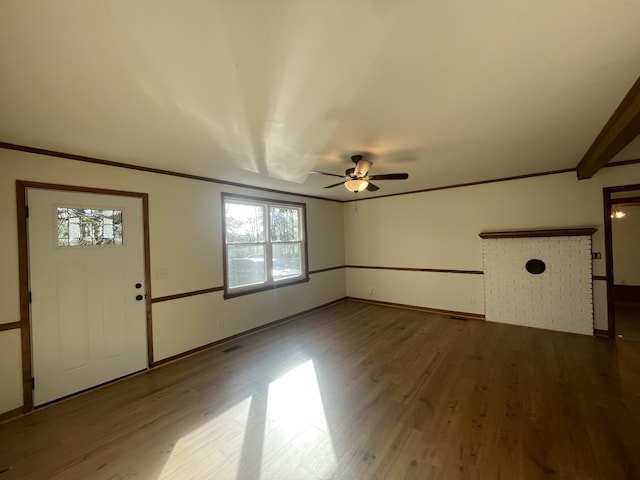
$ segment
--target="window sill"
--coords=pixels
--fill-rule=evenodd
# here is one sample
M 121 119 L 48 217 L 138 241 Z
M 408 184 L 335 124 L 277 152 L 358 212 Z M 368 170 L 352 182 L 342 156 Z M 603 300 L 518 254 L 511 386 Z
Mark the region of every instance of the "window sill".
M 242 296 L 266 291 L 284 287 L 308 282 L 309 278 L 308 273 L 306 276 L 289 281 L 282 281 L 266 285 L 262 285 L 258 287 L 254 288 L 248 287 L 245 289 L 240 289 L 236 291 L 233 290 L 231 291 L 225 286 L 223 298 L 226 299 L 230 299 Z

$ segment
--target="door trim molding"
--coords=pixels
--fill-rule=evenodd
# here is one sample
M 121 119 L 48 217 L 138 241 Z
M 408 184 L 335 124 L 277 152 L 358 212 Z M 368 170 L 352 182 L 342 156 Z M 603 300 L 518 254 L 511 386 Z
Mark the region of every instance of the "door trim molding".
M 17 228 L 18 236 L 20 322 L 22 355 L 23 412 L 28 412 L 34 409 L 32 376 L 33 375 L 31 335 L 31 323 L 29 301 L 29 266 L 28 243 L 27 210 L 26 194 L 28 189 L 42 189 L 117 196 L 135 197 L 142 199 L 145 291 L 146 325 L 148 368 L 153 368 L 155 364 L 153 359 L 151 287 L 149 222 L 149 209 L 148 194 L 144 193 L 67 185 L 17 180 L 16 185 Z

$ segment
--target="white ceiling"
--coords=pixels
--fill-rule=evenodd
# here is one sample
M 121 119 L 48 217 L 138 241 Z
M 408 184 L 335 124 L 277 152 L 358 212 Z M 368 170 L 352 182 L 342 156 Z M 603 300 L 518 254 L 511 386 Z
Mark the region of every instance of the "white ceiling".
M 339 179 L 306 173 L 315 169 L 342 175 L 352 154 L 365 152 L 374 163 L 370 173 L 409 172 L 409 181 L 378 181 L 379 192 L 358 194 L 367 197 L 575 167 L 640 73 L 640 1 L 634 0 L 447 0 L 163 0 L 0 0 L 0 141 L 335 199 L 354 198 L 342 187 L 323 189 Z M 640 158 L 640 142 L 635 141 L 615 159 Z

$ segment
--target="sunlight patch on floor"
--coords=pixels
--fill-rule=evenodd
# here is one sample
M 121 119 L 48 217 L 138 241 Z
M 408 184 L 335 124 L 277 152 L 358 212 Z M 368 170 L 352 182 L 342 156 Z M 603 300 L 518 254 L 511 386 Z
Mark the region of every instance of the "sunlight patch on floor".
M 240 480 L 268 478 L 323 478 L 333 473 L 338 463 L 324 409 L 313 361 L 309 359 L 271 382 L 266 376 L 253 394 L 212 418 L 179 439 L 174 446 L 158 479 L 205 478 Z
M 220 478 L 235 478 L 241 456 L 231 459 L 219 447 L 232 443 L 241 447 L 243 443 L 246 429 L 246 423 L 252 400 L 252 396 L 247 398 L 233 406 L 219 415 L 180 438 L 175 444 L 158 479 L 197 478 L 211 478 L 208 476 L 220 472 Z M 222 476 L 224 472 L 228 472 L 229 476 Z
M 312 360 L 309 360 L 272 382 L 269 386 L 268 407 L 267 412 L 284 430 L 285 434 L 297 433 L 305 425 L 313 422 L 320 416 L 324 420 L 324 410 Z
M 334 469 L 337 464 L 337 458 L 333 447 L 313 361 L 308 360 L 271 383 L 269 387 L 268 396 L 267 417 L 278 425 L 275 429 L 265 434 L 265 446 L 262 463 L 268 472 L 275 471 L 286 464 L 293 465 L 297 464 L 299 468 L 316 475 L 323 476 Z

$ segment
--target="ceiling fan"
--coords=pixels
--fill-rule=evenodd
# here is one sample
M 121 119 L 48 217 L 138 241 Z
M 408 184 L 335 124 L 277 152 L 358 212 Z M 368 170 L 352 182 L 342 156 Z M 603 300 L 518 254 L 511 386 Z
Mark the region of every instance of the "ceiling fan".
M 343 184 L 350 191 L 356 193 L 366 190 L 373 192 L 379 190 L 379 187 L 369 182 L 372 180 L 403 180 L 408 178 L 408 173 L 398 173 L 374 175 L 368 175 L 369 170 L 372 165 L 370 161 L 363 159 L 363 155 L 353 155 L 351 159 L 355 166 L 346 170 L 344 176 L 336 174 L 317 171 L 312 171 L 309 173 L 333 176 L 343 178 L 341 182 L 324 187 L 325 188 L 332 188 Z

